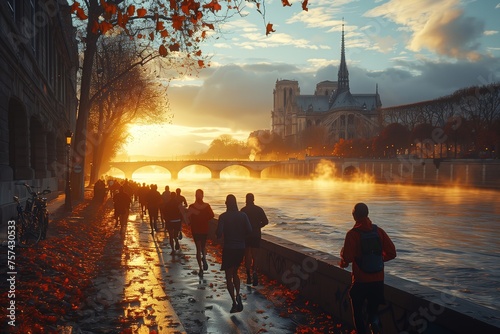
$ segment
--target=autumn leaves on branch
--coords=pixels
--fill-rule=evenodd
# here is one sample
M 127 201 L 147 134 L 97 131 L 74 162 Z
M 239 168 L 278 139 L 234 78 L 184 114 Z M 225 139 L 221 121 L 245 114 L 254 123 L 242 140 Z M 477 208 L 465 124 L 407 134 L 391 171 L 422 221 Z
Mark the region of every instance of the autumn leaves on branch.
M 184 52 L 188 58 L 192 56 L 198 59 L 198 65 L 201 69 L 206 66 L 201 58 L 202 52 L 196 45 L 206 38 L 210 32 L 215 31 L 215 22 L 221 22 L 220 18 L 214 19 L 213 15 L 218 15 L 222 10 L 221 3 L 225 4 L 226 12 L 222 17 L 222 21 L 227 18 L 230 11 L 239 12 L 246 2 L 255 4 L 257 12 L 264 17 L 266 12 L 260 10 L 265 4 L 265 0 L 212 0 L 208 1 L 196 0 L 168 0 L 156 2 L 154 6 L 137 8 L 135 5 L 121 6 L 117 2 L 123 5 L 124 1 L 93 0 L 95 1 L 85 1 L 86 6 L 82 7 L 79 2 L 74 1 L 71 7 L 71 11 L 78 19 L 85 21 L 95 17 L 94 22 L 89 22 L 92 34 L 103 35 L 118 27 L 132 37 L 139 39 L 147 39 L 154 41 L 156 36 L 159 43 L 158 51 L 161 56 L 165 57 L 174 52 Z M 129 24 L 138 19 L 148 20 L 155 23 L 150 33 L 131 33 Z M 275 31 L 272 23 L 266 23 L 266 36 Z M 307 11 L 308 0 L 302 0 L 302 10 Z M 292 6 L 288 0 L 282 0 L 283 7 Z

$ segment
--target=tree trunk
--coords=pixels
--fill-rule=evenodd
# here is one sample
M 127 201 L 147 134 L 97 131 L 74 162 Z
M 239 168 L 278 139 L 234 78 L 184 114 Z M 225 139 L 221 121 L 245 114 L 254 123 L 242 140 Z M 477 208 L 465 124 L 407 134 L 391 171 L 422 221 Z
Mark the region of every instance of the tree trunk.
M 89 16 L 86 34 L 86 47 L 84 53 L 81 81 L 79 106 L 74 138 L 73 145 L 73 163 L 82 167 L 81 173 L 72 173 L 72 194 L 74 199 L 83 199 L 85 184 L 85 177 L 86 173 L 84 168 L 87 151 L 86 147 L 87 143 L 87 127 L 90 108 L 90 95 L 91 77 L 97 46 L 96 46 L 99 35 L 92 32 L 92 24 L 97 21 L 100 13 L 100 7 L 96 1 L 91 1 L 89 12 Z

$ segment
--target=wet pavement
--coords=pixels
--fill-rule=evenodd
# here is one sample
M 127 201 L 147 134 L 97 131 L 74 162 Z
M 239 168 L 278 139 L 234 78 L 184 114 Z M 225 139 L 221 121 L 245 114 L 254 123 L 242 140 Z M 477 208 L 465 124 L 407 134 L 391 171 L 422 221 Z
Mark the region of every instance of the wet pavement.
M 306 324 L 306 314 L 291 314 L 279 285 L 274 285 L 261 275 L 262 284 L 256 287 L 245 285 L 246 275 L 241 275 L 241 292 L 244 308 L 240 313 L 229 313 L 232 303 L 225 285 L 224 271 L 220 271 L 220 264 L 209 249 L 207 256 L 209 268 L 201 279 L 198 275 L 194 241 L 184 233 L 184 237 L 180 242 L 180 249 L 173 256 L 168 240 L 168 233 L 160 232 L 151 235 L 147 216 L 141 217 L 137 205 L 131 212 L 125 235 L 120 235 L 118 227 L 115 235 L 111 238 L 103 261 L 105 265 L 101 270 L 99 277 L 94 280 L 94 291 L 79 311 L 81 317 L 73 327 L 73 332 L 112 332 L 122 327 L 122 332 L 139 333 L 216 333 L 220 334 L 233 333 L 296 333 L 299 326 Z M 106 224 L 114 225 L 112 218 L 108 216 Z M 215 251 L 214 246 L 206 246 Z
M 209 268 L 201 279 L 198 275 L 194 241 L 185 235 L 180 242 L 181 249 L 172 256 L 167 233 L 161 232 L 151 235 L 147 216 L 141 217 L 138 213 L 138 207 L 134 207 L 131 213 L 126 233 L 118 247 L 108 252 L 116 258 L 107 259 L 106 263 L 112 263 L 120 256 L 122 271 L 110 270 L 95 282 L 98 299 L 105 304 L 115 296 L 117 303 L 125 307 L 125 314 L 122 323 L 127 322 L 134 333 L 148 333 L 152 330 L 156 330 L 160 333 L 176 333 L 180 332 L 195 333 L 294 333 L 297 324 L 293 318 L 281 316 L 283 311 L 258 290 L 268 288 L 247 286 L 242 279 L 241 291 L 244 307 L 242 312 L 233 314 L 229 313 L 232 303 L 225 286 L 224 274 L 215 258 L 207 254 Z M 119 292 L 123 287 L 123 294 Z
M 107 201 L 104 216 L 96 220 L 103 232 L 104 251 L 89 285 L 85 288 L 81 303 L 75 308 L 66 310 L 57 322 L 57 333 L 77 334 L 84 333 L 231 333 L 347 333 L 351 331 L 334 322 L 328 314 L 311 312 L 313 307 L 297 297 L 297 291 L 291 291 L 261 275 L 259 279 L 262 284 L 255 287 L 246 285 L 246 274 L 240 269 L 241 291 L 244 308 L 242 312 L 230 314 L 232 303 L 225 285 L 224 271 L 220 271 L 220 247 L 207 244 L 207 258 L 209 267 L 202 278 L 198 277 L 194 243 L 190 236 L 189 227 L 184 227 L 184 237 L 180 242 L 180 250 L 172 256 L 167 233 L 159 232 L 154 235 L 150 233 L 148 217 L 140 215 L 137 202 L 132 208 L 125 234 L 116 228 L 111 209 L 112 201 Z M 61 208 L 65 197 L 61 196 L 49 204 L 52 219 L 64 218 L 69 222 L 84 218 L 68 216 Z M 44 243 L 50 243 L 60 231 L 53 224 Z M 320 330 L 312 327 L 322 321 Z

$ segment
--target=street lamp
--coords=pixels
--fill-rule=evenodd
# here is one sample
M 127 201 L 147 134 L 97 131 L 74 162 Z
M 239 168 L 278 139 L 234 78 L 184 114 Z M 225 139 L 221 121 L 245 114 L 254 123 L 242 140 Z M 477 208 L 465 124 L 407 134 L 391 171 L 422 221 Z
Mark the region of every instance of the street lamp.
M 67 154 L 67 173 L 66 177 L 65 198 L 65 207 L 66 211 L 72 211 L 71 189 L 70 178 L 70 152 L 72 136 L 72 131 L 68 130 L 65 135 L 66 136 Z

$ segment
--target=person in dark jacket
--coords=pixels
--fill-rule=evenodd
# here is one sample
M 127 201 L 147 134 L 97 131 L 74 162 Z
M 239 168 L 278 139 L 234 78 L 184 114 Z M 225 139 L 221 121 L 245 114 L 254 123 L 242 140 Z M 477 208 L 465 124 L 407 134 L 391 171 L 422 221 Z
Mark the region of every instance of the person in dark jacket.
M 226 211 L 219 216 L 219 220 L 216 232 L 218 238 L 224 237 L 221 270 L 225 271 L 226 282 L 227 288 L 232 300 L 232 307 L 229 313 L 241 312 L 243 308 L 240 292 L 240 280 L 238 274 L 238 269 L 243 259 L 245 251 L 245 240 L 252 230 L 250 223 L 246 214 L 238 210 L 236 199 L 234 195 L 230 194 L 226 196 Z
M 254 286 L 258 285 L 257 267 L 255 261 L 255 253 L 260 246 L 261 236 L 261 229 L 268 224 L 268 219 L 263 209 L 260 207 L 254 204 L 254 196 L 251 192 L 246 195 L 246 206 L 240 210 L 248 216 L 252 229 L 251 234 L 247 236 L 246 241 L 245 258 L 245 262 L 247 277 L 247 285 L 251 284 Z
M 374 272 L 366 272 L 361 269 L 359 261 L 362 257 L 361 234 L 364 231 L 371 231 L 375 228 L 381 243 L 381 255 L 384 262 L 392 260 L 396 257 L 396 250 L 392 241 L 383 229 L 374 225 L 368 217 L 369 210 L 366 204 L 362 203 L 357 203 L 354 207 L 352 213 L 355 223 L 354 227 L 347 232 L 342 250 L 340 254 L 341 259 L 339 265 L 342 268 L 346 268 L 352 262 L 352 282 L 349 294 L 351 299 L 351 303 L 354 323 L 358 334 L 370 333 L 369 326 L 371 329 L 371 333 L 380 333 L 380 322 L 378 314 L 378 306 L 385 303 L 384 290 L 384 273 L 383 266 L 380 271 Z M 366 299 L 367 303 L 367 313 L 369 325 L 365 324 L 365 318 L 363 314 L 363 306 Z
M 149 191 L 148 191 L 146 199 L 148 212 L 150 221 L 151 233 L 153 235 L 157 228 L 158 219 L 159 215 L 159 209 L 161 206 L 163 201 L 160 193 L 158 192 L 156 184 L 152 184 Z
M 129 194 L 124 191 L 124 187 L 122 185 L 118 191 L 113 198 L 114 204 L 115 218 L 116 216 L 120 224 L 120 231 L 123 235 L 125 232 L 130 208 L 131 204 L 131 198 Z
M 165 207 L 165 212 L 166 218 L 165 229 L 168 230 L 169 237 L 169 241 L 171 248 L 171 255 L 175 255 L 176 251 L 180 250 L 180 246 L 178 236 L 181 226 L 182 219 L 181 206 L 177 199 L 177 195 L 175 192 L 171 192 L 171 196 Z
M 214 217 L 213 211 L 210 205 L 203 200 L 204 196 L 204 193 L 202 189 L 197 189 L 195 193 L 195 202 L 189 205 L 186 216 L 190 224 L 193 238 L 196 248 L 196 259 L 199 266 L 198 276 L 202 279 L 204 271 L 208 270 L 208 264 L 206 258 L 206 243 L 209 231 L 209 223 Z

